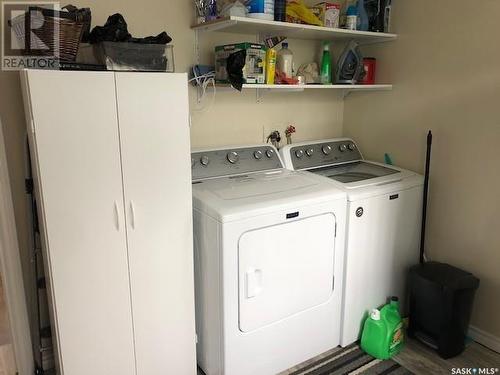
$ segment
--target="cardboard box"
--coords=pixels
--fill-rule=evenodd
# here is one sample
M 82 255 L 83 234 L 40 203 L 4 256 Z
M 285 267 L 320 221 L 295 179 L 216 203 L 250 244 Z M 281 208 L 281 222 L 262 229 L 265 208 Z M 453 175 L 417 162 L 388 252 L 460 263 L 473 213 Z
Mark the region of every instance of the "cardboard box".
M 243 76 L 245 83 L 264 84 L 266 79 L 265 69 L 266 57 L 266 47 L 263 45 L 255 43 L 245 42 L 246 43 L 241 43 L 219 46 L 215 47 L 215 81 L 218 83 L 229 83 L 228 76 L 226 68 L 227 60 L 230 54 L 242 50 L 246 50 L 246 58 L 245 65 L 243 68 Z
M 341 6 L 337 3 L 327 2 L 322 2 L 317 4 L 311 8 L 312 12 L 318 17 L 323 24 L 324 27 L 335 28 L 339 28 L 339 23 Z

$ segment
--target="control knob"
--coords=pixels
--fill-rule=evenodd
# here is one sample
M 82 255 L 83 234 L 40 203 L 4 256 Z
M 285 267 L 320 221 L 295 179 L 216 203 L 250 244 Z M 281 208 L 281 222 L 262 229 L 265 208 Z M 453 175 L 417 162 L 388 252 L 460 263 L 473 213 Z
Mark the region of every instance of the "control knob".
M 266 155 L 268 158 L 272 158 L 273 157 L 275 152 L 274 151 L 273 149 L 269 149 L 266 151 Z
M 354 151 L 356 149 L 356 145 L 354 143 L 350 143 L 348 146 L 348 147 L 350 151 Z
M 239 159 L 239 156 L 237 152 L 233 151 L 232 151 L 228 153 L 226 157 L 228 161 L 232 164 L 236 163 Z
M 347 146 L 346 144 L 342 144 L 339 146 L 339 150 L 342 152 L 345 152 L 347 150 Z
M 209 164 L 209 160 L 210 161 L 208 156 L 204 155 L 202 157 L 201 155 L 200 161 L 201 165 L 206 166 Z
M 310 148 L 306 150 L 306 155 L 310 157 L 314 154 L 314 149 L 312 148 Z
M 258 160 L 260 160 L 261 159 L 263 155 L 262 151 L 258 150 L 256 150 L 253 155 L 254 155 L 254 158 Z
M 304 153 L 305 152 L 301 149 L 295 151 L 295 156 L 300 159 L 301 158 L 303 157 Z
M 324 145 L 322 148 L 322 150 L 323 154 L 328 155 L 331 153 L 332 149 L 330 145 Z

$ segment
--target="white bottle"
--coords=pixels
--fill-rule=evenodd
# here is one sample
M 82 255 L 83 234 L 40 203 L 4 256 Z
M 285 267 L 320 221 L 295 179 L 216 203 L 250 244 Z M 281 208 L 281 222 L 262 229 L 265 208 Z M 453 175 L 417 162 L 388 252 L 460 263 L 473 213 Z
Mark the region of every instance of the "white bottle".
M 357 28 L 358 19 L 357 8 L 353 5 L 352 5 L 348 7 L 346 17 L 346 24 L 345 28 L 348 30 L 356 30 Z
M 285 74 L 286 78 L 293 78 L 293 53 L 288 48 L 288 43 L 284 42 L 282 44 L 282 49 L 278 51 L 277 56 L 276 66 L 276 70 L 280 72 Z

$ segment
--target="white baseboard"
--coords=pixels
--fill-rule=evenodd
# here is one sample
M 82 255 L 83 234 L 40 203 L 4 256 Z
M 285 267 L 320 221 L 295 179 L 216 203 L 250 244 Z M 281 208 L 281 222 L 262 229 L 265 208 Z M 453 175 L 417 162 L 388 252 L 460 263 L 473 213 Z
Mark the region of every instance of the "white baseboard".
M 469 328 L 468 335 L 475 341 L 495 351 L 500 353 L 500 338 L 493 335 L 478 328 L 474 326 L 470 325 Z

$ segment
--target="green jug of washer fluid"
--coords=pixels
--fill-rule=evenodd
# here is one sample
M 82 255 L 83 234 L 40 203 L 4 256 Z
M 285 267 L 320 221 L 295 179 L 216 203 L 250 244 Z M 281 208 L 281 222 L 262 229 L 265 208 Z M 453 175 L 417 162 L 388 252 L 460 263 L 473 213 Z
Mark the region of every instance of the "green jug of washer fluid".
M 378 359 L 389 359 L 400 352 L 404 343 L 404 333 L 403 322 L 400 315 L 399 308 L 399 302 L 397 297 L 392 297 L 389 303 L 383 306 L 380 310 L 376 309 L 371 310 L 370 315 L 365 321 L 361 339 L 361 348 L 368 354 Z

